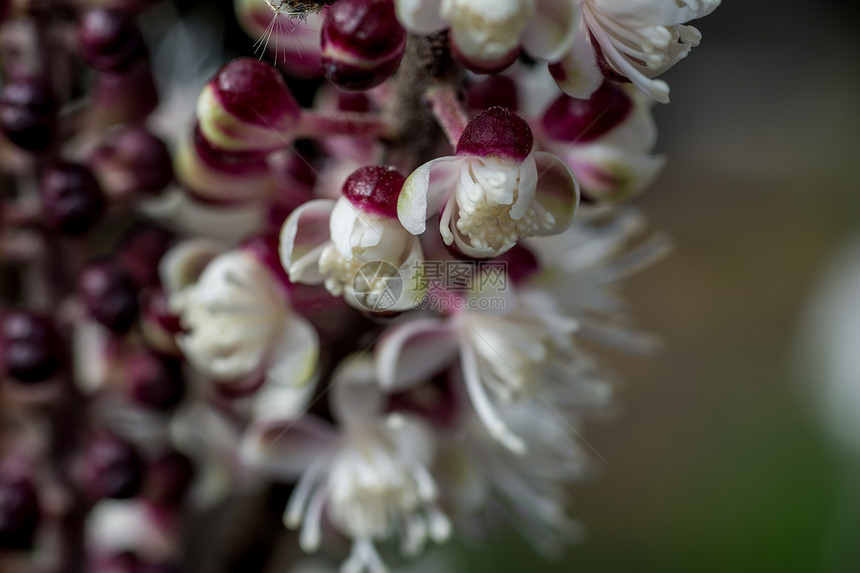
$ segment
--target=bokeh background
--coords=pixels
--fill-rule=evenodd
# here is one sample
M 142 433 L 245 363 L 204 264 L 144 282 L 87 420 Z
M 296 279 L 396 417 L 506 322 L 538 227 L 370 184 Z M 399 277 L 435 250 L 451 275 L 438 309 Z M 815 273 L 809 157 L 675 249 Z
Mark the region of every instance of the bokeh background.
M 573 511 L 587 530 L 586 540 L 559 563 L 545 563 L 517 536 L 497 535 L 488 546 L 458 548 L 462 569 L 471 573 L 569 572 L 596 573 L 860 572 L 860 462 L 831 443 L 814 396 L 825 381 L 804 366 L 807 353 L 801 333 L 810 299 L 832 254 L 860 231 L 860 77 L 857 73 L 860 50 L 860 10 L 854 2 L 783 0 L 726 0 L 714 14 L 696 24 L 704 34 L 703 44 L 665 77 L 672 87 L 672 104 L 656 109 L 661 135 L 659 149 L 670 157 L 668 167 L 653 189 L 637 200 L 655 228 L 669 231 L 677 246 L 672 256 L 632 280 L 626 291 L 641 326 L 663 337 L 664 351 L 651 359 L 604 354 L 603 361 L 619 378 L 616 412 L 588 428 L 587 438 L 602 458 L 596 480 L 576 487 Z M 183 2 L 184 9 L 219 11 L 225 16 L 227 54 L 247 50 L 248 39 L 232 23 L 229 3 Z

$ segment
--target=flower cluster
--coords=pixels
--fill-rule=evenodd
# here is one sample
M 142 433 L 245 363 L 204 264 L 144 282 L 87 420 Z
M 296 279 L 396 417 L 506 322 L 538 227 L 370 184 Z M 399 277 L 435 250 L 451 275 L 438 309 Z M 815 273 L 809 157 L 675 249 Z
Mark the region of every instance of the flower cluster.
M 13 185 L 0 204 L 0 251 L 12 270 L 0 286 L 0 569 L 7 549 L 38 571 L 63 558 L 94 572 L 176 571 L 183 549 L 178 542 L 188 514 L 232 496 L 257 494 L 274 482 L 295 483 L 282 518 L 304 549 L 342 562 L 340 571 L 380 573 L 434 545 L 505 519 L 548 554 L 576 539 L 579 527 L 566 513 L 572 483 L 590 475 L 593 465 L 580 436 L 583 425 L 611 401 L 609 378 L 585 349 L 586 340 L 627 352 L 650 352 L 655 340 L 634 329 L 617 287 L 668 250 L 665 236 L 644 234 L 644 217 L 627 202 L 652 184 L 665 162 L 656 154 L 652 100 L 668 102 L 668 87 L 658 76 L 688 54 L 701 35 L 686 22 L 710 14 L 720 0 L 342 0 L 319 2 L 235 0 L 235 16 L 263 54 L 230 60 L 213 73 L 173 60 L 199 23 L 178 21 L 161 30 L 139 16 L 148 0 L 113 0 L 108 7 L 61 1 L 66 9 L 13 6 L 0 31 L 17 49 L 3 59 L 0 95 L 0 171 Z M 438 570 L 446 556 L 431 552 L 427 567 L 405 563 L 406 570 Z M 329 570 L 328 564 L 298 564 L 296 571 Z

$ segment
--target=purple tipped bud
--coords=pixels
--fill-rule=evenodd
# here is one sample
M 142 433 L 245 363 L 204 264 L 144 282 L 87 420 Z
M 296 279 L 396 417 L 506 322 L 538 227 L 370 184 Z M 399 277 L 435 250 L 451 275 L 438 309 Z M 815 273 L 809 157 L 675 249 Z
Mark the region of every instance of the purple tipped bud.
M 157 107 L 159 99 L 150 64 L 147 58 L 137 58 L 130 63 L 127 68 L 98 74 L 92 90 L 91 121 L 100 126 L 130 123 L 141 123 Z
M 609 82 L 604 82 L 602 86 L 587 100 L 573 98 L 563 94 L 551 104 L 544 114 L 542 121 L 546 133 L 554 139 L 569 142 L 586 142 L 596 139 L 615 127 L 628 117 L 633 107 L 633 101 L 621 87 Z
M 123 333 L 130 329 L 137 317 L 139 309 L 137 295 L 137 288 L 131 276 L 118 261 L 110 259 L 102 259 L 89 262 L 80 274 L 78 282 L 78 293 L 85 307 L 92 318 L 114 332 Z
M 343 186 L 342 193 L 353 205 L 367 212 L 397 219 L 397 204 L 405 179 L 393 166 L 366 166 L 355 171 L 348 177 Z
M 62 363 L 62 347 L 59 335 L 52 321 L 46 317 L 22 310 L 14 310 L 4 316 L 0 325 L 0 355 L 7 375 L 22 383 L 35 383 L 47 380 L 55 374 Z
M 30 151 L 40 151 L 45 149 L 51 144 L 55 129 L 57 105 L 49 84 L 44 79 L 30 78 L 22 78 L 9 81 L 0 92 L 0 128 L 9 140 L 20 148 Z
M 100 219 L 105 209 L 105 200 L 101 187 L 92 172 L 84 165 L 69 163 L 60 163 L 48 168 L 43 174 L 41 180 L 40 192 L 45 219 L 50 226 L 66 235 L 80 235 L 90 230 Z
M 31 548 L 41 519 L 41 513 L 39 501 L 34 487 L 31 481 L 24 477 L 10 477 L 0 478 L 0 549 L 27 550 Z
M 466 126 L 457 145 L 456 154 L 482 157 L 495 156 L 522 161 L 531 153 L 535 141 L 529 124 L 516 114 L 505 108 L 499 107 L 493 107 L 475 116 Z
M 155 194 L 163 190 L 173 180 L 173 167 L 169 150 L 163 141 L 141 126 L 123 127 L 114 133 L 94 151 L 90 158 L 89 163 L 99 179 L 106 193 L 112 197 L 126 197 L 136 193 Z
M 366 90 L 381 84 L 395 72 L 404 53 L 407 35 L 396 17 L 393 0 L 338 0 L 328 11 L 322 30 L 322 62 L 324 74 L 328 80 L 342 89 L 351 90 Z
M 472 109 L 484 110 L 498 105 L 513 111 L 517 110 L 519 106 L 519 100 L 517 90 L 517 85 L 513 78 L 503 75 L 491 75 L 469 86 L 467 93 L 467 106 Z
M 266 151 L 282 147 L 299 120 L 301 111 L 277 68 L 256 59 L 242 58 L 231 61 L 223 66 L 201 91 L 197 104 L 197 116 L 200 129 L 207 140 L 214 146 L 227 151 Z
M 213 146 L 202 133 L 198 124 L 191 137 L 181 140 L 176 163 L 177 177 L 187 190 L 201 200 L 212 203 L 230 204 L 256 200 L 270 193 L 274 186 L 272 173 L 264 155 L 256 152 L 230 152 Z
M 193 481 L 195 473 L 194 463 L 187 456 L 175 451 L 167 451 L 152 460 L 148 468 L 145 492 L 146 497 L 156 503 L 167 504 L 175 504 L 181 502 L 187 493 Z
M 136 225 L 129 229 L 121 240 L 117 252 L 118 257 L 137 285 L 144 287 L 157 285 L 160 281 L 158 268 L 161 258 L 174 241 L 174 234 L 154 223 L 145 222 Z
M 143 40 L 139 30 L 132 16 L 123 11 L 100 8 L 95 8 L 87 11 L 81 16 L 78 23 L 79 55 L 88 66 L 101 71 L 115 71 L 123 69 L 135 59 L 145 53 Z
M 133 400 L 146 407 L 158 410 L 167 410 L 177 405 L 185 395 L 185 382 L 183 378 L 178 360 L 144 351 L 131 357 L 127 360 L 129 392 Z
M 78 471 L 79 486 L 93 499 L 111 498 L 116 499 L 126 499 L 136 496 L 141 488 L 144 476 L 144 463 L 138 451 L 129 443 L 116 436 L 104 433 L 95 437 L 90 441 L 82 458 Z

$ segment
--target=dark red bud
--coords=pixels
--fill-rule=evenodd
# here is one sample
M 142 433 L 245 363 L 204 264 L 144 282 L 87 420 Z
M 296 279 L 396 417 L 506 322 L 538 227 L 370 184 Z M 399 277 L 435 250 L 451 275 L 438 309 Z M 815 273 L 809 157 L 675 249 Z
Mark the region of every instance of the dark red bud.
M 102 71 L 116 71 L 121 70 L 138 57 L 145 54 L 143 39 L 133 17 L 129 14 L 119 10 L 100 8 L 95 8 L 86 11 L 79 19 L 78 24 L 79 54 L 86 64 L 95 69 Z
M 154 194 L 163 190 L 173 179 L 173 169 L 171 155 L 165 143 L 142 126 L 128 126 L 115 132 L 95 150 L 90 158 L 90 163 L 107 193 L 112 196 L 122 197 L 137 193 Z
M 111 498 L 116 499 L 126 499 L 136 496 L 140 491 L 144 477 L 144 462 L 134 446 L 118 437 L 110 434 L 100 434 L 91 440 L 82 458 L 78 476 L 81 488 L 93 499 Z
M 352 173 L 343 184 L 342 193 L 351 203 L 364 211 L 392 218 L 397 218 L 397 204 L 405 179 L 393 166 L 365 166 Z
M 47 380 L 55 374 L 62 363 L 63 354 L 60 338 L 52 321 L 44 316 L 22 310 L 14 310 L 7 313 L 2 320 L 2 330 L 0 330 L 0 352 L 7 375 L 22 383 L 35 383 Z
M 377 86 L 387 79 L 396 71 L 405 50 L 406 33 L 396 17 L 393 0 L 339 0 L 328 11 L 322 30 L 322 67 L 327 79 L 342 89 L 353 90 L 365 90 Z
M 531 153 L 534 142 L 533 134 L 528 123 L 518 115 L 503 107 L 493 107 L 475 116 L 466 126 L 457 145 L 456 155 L 471 155 L 480 157 L 497 156 L 522 161 Z
M 116 259 L 101 259 L 89 262 L 80 274 L 78 282 L 78 293 L 85 307 L 92 318 L 114 332 L 123 333 L 129 330 L 137 318 L 139 309 L 137 294 L 137 287 L 131 276 Z
M 602 86 L 587 100 L 573 98 L 563 94 L 556 99 L 545 112 L 542 121 L 546 133 L 554 139 L 567 142 L 588 142 L 600 137 L 624 121 L 629 115 L 633 107 L 633 101 L 621 87 L 611 82 L 604 82 Z
M 55 229 L 67 235 L 80 235 L 90 230 L 100 219 L 105 209 L 105 200 L 101 187 L 92 172 L 85 166 L 72 163 L 59 163 L 50 167 L 42 174 L 40 192 L 46 222 Z
M 144 222 L 136 225 L 129 229 L 121 240 L 117 252 L 120 261 L 138 286 L 156 286 L 159 282 L 159 264 L 162 257 L 174 242 L 174 235 L 169 231 L 154 223 Z
M 48 82 L 40 78 L 22 78 L 9 81 L 0 92 L 0 128 L 9 140 L 20 148 L 30 151 L 40 151 L 46 149 L 52 142 L 55 128 L 57 105 Z
M 161 356 L 154 353 L 145 351 L 129 358 L 127 363 L 128 373 L 129 392 L 133 400 L 145 407 L 161 410 L 167 410 L 174 407 L 182 400 L 185 394 L 185 383 L 178 359 Z
M 25 478 L 0 478 L 0 549 L 17 550 L 27 550 L 31 548 L 41 520 L 41 513 L 40 506 L 36 491 L 31 481 Z
M 519 106 L 519 101 L 516 82 L 511 77 L 503 75 L 492 75 L 470 85 L 467 91 L 467 106 L 472 109 L 483 110 L 496 106 L 503 107 L 515 112 Z

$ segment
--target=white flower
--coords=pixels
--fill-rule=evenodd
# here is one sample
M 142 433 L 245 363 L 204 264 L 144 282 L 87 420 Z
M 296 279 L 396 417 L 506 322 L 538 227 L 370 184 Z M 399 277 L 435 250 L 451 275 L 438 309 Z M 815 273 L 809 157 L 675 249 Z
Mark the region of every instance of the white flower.
M 450 27 L 451 39 L 458 54 L 470 65 L 476 68 L 496 71 L 509 65 L 517 55 L 521 45 L 533 57 L 552 62 L 559 60 L 575 37 L 580 17 L 579 4 L 571 0 L 396 0 L 397 15 L 404 27 L 413 33 L 428 34 Z
M 337 428 L 312 415 L 302 415 L 298 408 L 282 409 L 279 417 L 272 411 L 256 419 L 245 438 L 243 448 L 245 459 L 253 466 L 285 479 L 300 478 L 284 514 L 285 525 L 292 528 L 301 527 L 299 542 L 305 551 L 314 551 L 320 546 L 322 535 L 322 517 L 324 513 L 340 532 L 352 539 L 352 550 L 341 571 L 381 573 L 386 569 L 374 546 L 375 541 L 387 539 L 399 532 L 404 554 L 411 555 L 419 552 L 428 538 L 441 543 L 450 535 L 450 524 L 435 502 L 439 493 L 428 469 L 434 458 L 434 441 L 429 429 L 413 416 L 383 413 L 384 399 L 378 388 L 372 360 L 353 355 L 346 358 L 332 381 L 331 404 Z
M 582 10 L 580 30 L 570 51 L 555 72 L 561 88 L 572 97 L 587 98 L 604 81 L 597 58 L 604 60 L 610 71 L 629 79 L 635 86 L 654 99 L 662 103 L 669 102 L 669 87 L 664 81 L 655 79 L 687 55 L 691 49 L 699 44 L 702 36 L 697 29 L 683 23 L 708 15 L 719 6 L 721 0 L 642 0 L 634 2 L 629 0 L 579 0 Z M 588 40 L 593 37 L 595 46 Z
M 557 379 L 563 380 L 574 386 L 578 377 L 590 368 L 574 346 L 573 335 L 578 326 L 576 321 L 563 316 L 540 299 L 514 293 L 510 284 L 505 292 L 471 292 L 456 313 L 443 318 L 418 318 L 405 321 L 389 329 L 376 347 L 376 360 L 380 382 L 388 391 L 410 388 L 426 381 L 431 375 L 459 363 L 467 393 L 477 414 L 491 435 L 514 453 L 525 454 L 530 444 L 512 430 L 499 413 L 499 404 L 508 404 L 540 395 L 544 386 Z M 484 304 L 482 299 L 494 299 L 503 296 L 503 304 Z
M 418 269 L 423 256 L 420 244 L 400 223 L 393 210 L 404 179 L 392 169 L 381 167 L 364 167 L 353 173 L 344 184 L 344 195 L 336 201 L 323 199 L 311 201 L 296 209 L 286 220 L 281 230 L 280 249 L 282 263 L 292 281 L 307 284 L 323 284 L 332 295 L 344 297 L 350 305 L 363 310 L 396 311 L 412 308 L 420 294 L 411 291 L 411 286 L 416 282 L 410 279 Z
M 637 272 L 646 268 L 668 253 L 671 247 L 670 239 L 663 234 L 656 234 L 635 245 L 630 246 L 643 232 L 645 223 L 641 214 L 633 209 L 598 208 L 593 210 L 583 210 L 580 217 L 566 232 L 555 237 L 529 242 L 526 246 L 535 252 L 539 261 L 540 272 L 529 278 L 527 285 L 535 297 L 542 293 L 545 301 L 578 321 L 580 325 L 579 335 L 628 352 L 645 353 L 653 351 L 657 343 L 652 337 L 631 328 L 626 305 L 615 291 L 621 282 Z
M 161 270 L 171 309 L 178 315 L 185 333 L 177 335 L 177 341 L 185 356 L 195 368 L 217 382 L 234 385 L 255 376 L 282 377 L 297 385 L 305 384 L 315 372 L 319 341 L 313 328 L 290 308 L 283 287 L 269 269 L 249 251 L 240 248 L 216 255 L 217 249 L 210 241 L 198 240 L 180 244 L 167 253 L 162 261 Z
M 547 235 L 559 233 L 570 224 L 579 199 L 578 183 L 569 168 L 555 156 L 545 152 L 532 152 L 533 138 L 528 123 L 505 108 L 494 107 L 478 115 L 469 122 L 458 143 L 456 156 L 438 158 L 419 167 L 405 182 L 397 207 L 398 216 L 406 229 L 416 235 L 425 232 L 427 218 L 440 214 L 439 229 L 445 244 L 454 246 L 466 255 L 479 258 L 496 256 L 510 249 L 519 239 L 536 235 Z

